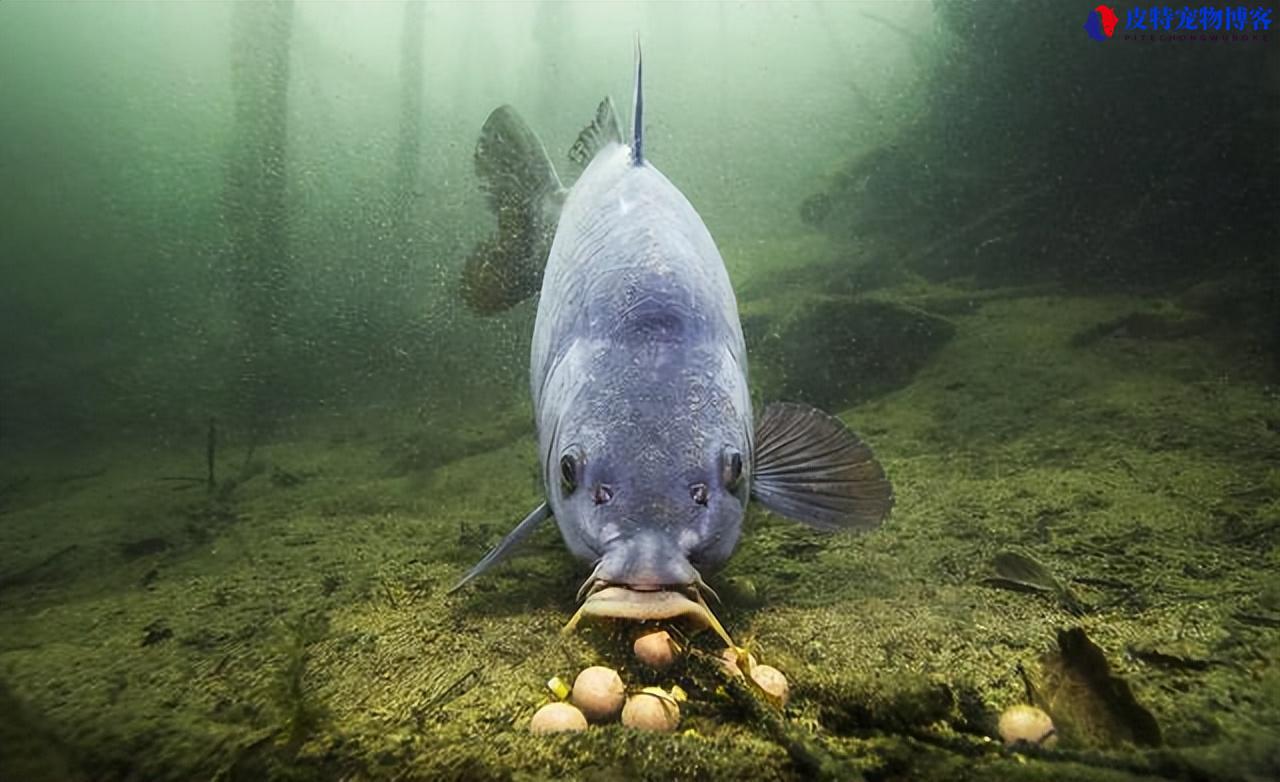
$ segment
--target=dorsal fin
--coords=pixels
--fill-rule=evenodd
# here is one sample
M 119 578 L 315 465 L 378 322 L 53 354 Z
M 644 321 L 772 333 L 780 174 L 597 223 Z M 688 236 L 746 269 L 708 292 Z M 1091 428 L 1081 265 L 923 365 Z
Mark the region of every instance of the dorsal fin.
M 585 167 L 603 147 L 612 142 L 622 144 L 622 135 L 612 97 L 605 97 L 598 106 L 595 117 L 581 132 L 569 151 L 568 158 L 579 166 Z
M 643 143 L 643 97 L 642 74 L 642 55 L 639 37 L 637 34 L 635 46 L 635 80 L 633 110 L 633 121 L 632 158 L 633 165 L 639 166 L 644 164 Z

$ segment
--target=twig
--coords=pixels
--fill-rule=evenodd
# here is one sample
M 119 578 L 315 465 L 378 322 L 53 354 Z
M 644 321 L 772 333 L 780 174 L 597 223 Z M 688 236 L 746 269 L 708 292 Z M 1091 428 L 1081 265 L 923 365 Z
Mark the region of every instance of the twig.
M 215 476 L 215 461 L 216 439 L 217 441 L 215 418 L 211 417 L 208 420 L 208 427 L 206 447 L 207 471 L 207 488 L 210 493 L 214 490 L 216 485 Z
M 171 482 L 178 482 L 184 485 L 174 486 L 172 491 L 183 491 L 194 487 L 205 482 L 205 478 L 192 476 L 162 476 L 156 480 Z
M 723 682 L 725 691 L 736 705 L 764 727 L 772 739 L 785 750 L 801 772 L 802 779 L 839 780 L 861 782 L 864 777 L 832 754 L 815 738 L 788 721 L 781 712 L 766 703 L 748 687 L 743 678 L 729 673 L 720 662 L 700 652 L 696 657 Z
M 480 667 L 473 667 L 431 696 L 420 708 L 420 720 L 425 717 L 427 713 L 437 708 L 446 705 L 469 691 L 474 684 L 467 686 L 469 681 L 480 673 Z
M 1016 209 L 1029 200 L 1049 190 L 1049 185 L 1043 185 L 1024 192 L 982 213 L 974 219 L 910 254 L 899 262 L 903 266 L 908 267 L 927 258 L 951 243 L 960 239 L 978 228 L 1007 213 Z
M 52 480 L 56 483 L 66 483 L 94 478 L 102 475 L 106 473 L 106 468 L 100 468 L 98 469 L 82 473 L 75 473 L 58 476 Z

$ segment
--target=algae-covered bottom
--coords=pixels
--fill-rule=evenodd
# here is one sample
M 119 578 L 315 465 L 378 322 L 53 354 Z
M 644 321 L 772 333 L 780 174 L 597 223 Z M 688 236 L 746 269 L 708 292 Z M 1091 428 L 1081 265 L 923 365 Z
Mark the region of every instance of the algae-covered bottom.
M 1167 303 L 1123 297 L 1070 297 L 1041 292 L 963 290 L 912 283 L 878 291 L 873 300 L 911 307 L 934 332 L 955 330 L 904 386 L 844 411 L 843 417 L 874 446 L 897 486 L 897 510 L 882 530 L 862 537 L 831 537 L 752 511 L 740 551 L 711 583 L 726 600 L 716 611 L 734 637 L 789 677 L 793 693 L 784 713 L 702 665 L 720 646 L 711 633 L 695 636 L 685 661 L 658 674 L 633 663 L 629 633 L 602 623 L 562 636 L 583 573 L 548 527 L 512 562 L 462 594 L 447 596 L 448 587 L 537 497 L 536 462 L 526 409 L 487 415 L 476 425 L 352 416 L 299 429 L 245 456 L 226 442 L 215 491 L 202 484 L 203 440 L 165 452 L 118 447 L 67 455 L 8 455 L 0 472 L 0 777 L 15 779 L 348 778 L 843 779 L 1262 779 L 1280 776 L 1280 548 L 1280 439 L 1277 408 L 1246 345 L 1206 329 L 1134 330 L 1123 323 L 1173 317 Z M 679 684 L 688 696 L 676 734 L 648 734 L 609 724 L 571 735 L 534 736 L 526 726 L 549 695 L 544 683 L 597 663 L 621 669 L 629 686 Z M 1037 699 L 1059 724 L 1056 746 L 1006 748 L 995 738 L 997 717 L 1007 707 Z M 1093 689 L 1070 650 L 1102 656 L 1114 689 L 1128 689 L 1135 712 Z M 437 442 L 430 469 L 405 469 L 406 459 Z M 746 297 L 744 317 L 766 317 L 772 305 Z

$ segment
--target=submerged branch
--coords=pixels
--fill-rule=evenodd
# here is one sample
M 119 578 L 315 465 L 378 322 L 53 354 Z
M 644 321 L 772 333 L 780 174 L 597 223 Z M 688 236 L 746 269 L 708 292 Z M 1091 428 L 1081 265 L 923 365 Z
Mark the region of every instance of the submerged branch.
M 697 657 L 723 684 L 724 689 L 734 704 L 765 729 L 770 738 L 785 750 L 805 779 L 857 781 L 864 779 L 862 775 L 829 752 L 816 738 L 787 720 L 783 714 L 750 688 L 743 677 L 731 674 L 718 660 L 698 652 Z
M 1002 746 L 985 737 L 960 733 L 948 735 L 914 729 L 903 736 L 907 741 L 968 758 L 990 755 L 1019 756 L 1032 760 L 1052 764 L 1069 764 L 1136 775 L 1191 782 L 1213 779 L 1234 781 L 1242 778 L 1234 776 L 1225 776 L 1218 769 L 1208 769 L 1175 751 L 1166 749 L 1126 752 L 1108 752 L 1099 750 L 1062 748 L 1022 743 L 1009 747 Z M 1059 775 L 1067 779 L 1071 773 L 1064 770 Z
M 1017 209 L 1030 200 L 1049 191 L 1049 185 L 1044 185 L 1023 192 L 983 212 L 972 220 L 908 255 L 900 262 L 904 266 L 909 267 L 933 255 L 979 228 L 1004 215 Z

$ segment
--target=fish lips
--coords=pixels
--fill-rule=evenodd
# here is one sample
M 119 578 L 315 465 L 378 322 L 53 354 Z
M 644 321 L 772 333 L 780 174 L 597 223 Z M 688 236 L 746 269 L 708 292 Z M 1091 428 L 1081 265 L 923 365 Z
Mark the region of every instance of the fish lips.
M 612 585 L 594 591 L 586 600 L 579 610 L 579 615 L 586 616 L 641 621 L 657 621 L 679 619 L 686 619 L 694 624 L 697 629 L 703 629 L 711 624 L 704 604 L 693 600 L 682 592 L 671 589 L 641 587 L 636 588 L 620 585 Z
M 572 632 L 583 617 L 591 617 L 641 621 L 667 621 L 678 620 L 686 624 L 689 632 L 696 632 L 710 627 L 729 647 L 736 647 L 735 642 L 708 607 L 696 587 L 687 587 L 692 597 L 675 589 L 632 587 L 614 584 L 593 588 L 589 596 L 563 629 L 564 633 Z

